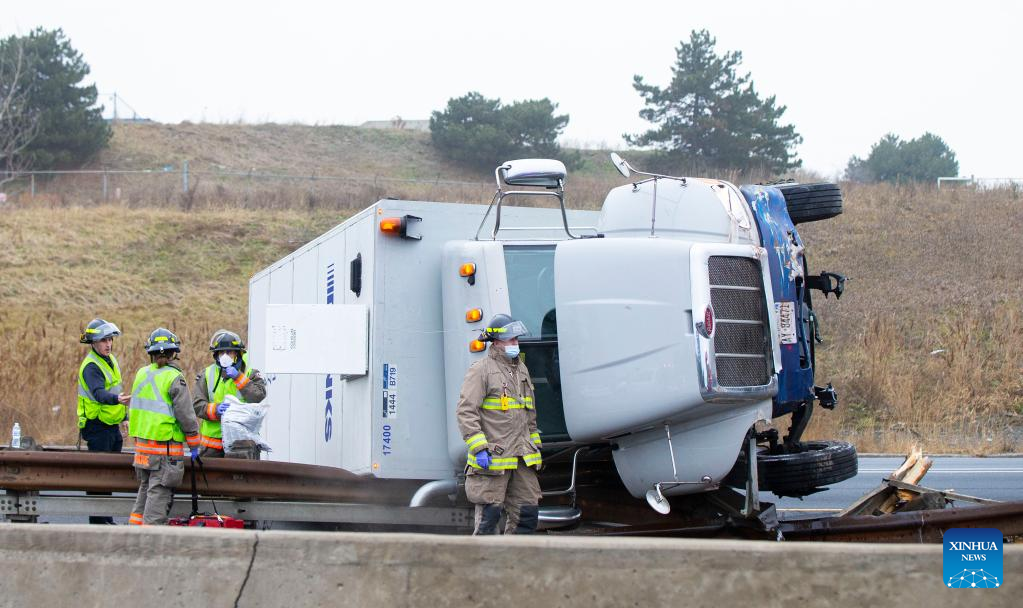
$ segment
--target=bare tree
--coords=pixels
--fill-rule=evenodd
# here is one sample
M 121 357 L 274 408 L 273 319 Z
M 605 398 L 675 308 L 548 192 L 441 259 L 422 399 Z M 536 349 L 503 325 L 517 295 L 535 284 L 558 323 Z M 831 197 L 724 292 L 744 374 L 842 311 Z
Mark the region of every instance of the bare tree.
M 27 72 L 23 46 L 20 40 L 12 36 L 5 41 L 0 42 L 0 186 L 16 178 L 18 172 L 27 169 L 28 159 L 20 153 L 35 139 L 39 129 L 39 113 L 30 106 L 29 101 L 30 92 L 27 81 L 29 77 Z

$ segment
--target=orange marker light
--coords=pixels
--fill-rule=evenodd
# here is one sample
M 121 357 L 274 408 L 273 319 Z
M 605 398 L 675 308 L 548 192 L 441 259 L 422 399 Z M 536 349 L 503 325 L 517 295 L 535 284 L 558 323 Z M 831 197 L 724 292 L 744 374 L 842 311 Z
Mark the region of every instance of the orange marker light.
M 473 263 L 465 263 L 460 266 L 460 276 L 465 277 L 469 277 L 474 275 L 476 271 L 476 265 Z
M 380 229 L 382 233 L 394 235 L 401 235 L 403 231 L 403 226 L 404 222 L 402 218 L 398 217 L 390 217 L 384 218 L 380 221 Z
M 469 346 L 470 352 L 480 352 L 486 349 L 486 343 L 479 340 L 473 340 Z
M 475 308 L 466 312 L 465 318 L 467 323 L 474 323 L 480 321 L 482 317 L 482 310 L 479 308 Z

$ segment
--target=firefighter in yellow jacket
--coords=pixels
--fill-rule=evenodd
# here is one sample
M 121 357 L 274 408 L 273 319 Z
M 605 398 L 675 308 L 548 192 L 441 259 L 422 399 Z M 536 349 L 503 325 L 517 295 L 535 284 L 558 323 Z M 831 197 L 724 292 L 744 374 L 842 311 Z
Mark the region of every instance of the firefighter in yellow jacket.
M 541 494 L 536 469 L 541 465 L 540 436 L 537 428 L 533 385 L 526 367 L 519 357 L 518 337 L 528 334 L 525 324 L 500 313 L 492 319 L 480 339 L 491 343 L 488 356 L 474 363 L 465 374 L 456 411 L 459 430 L 468 448 L 466 472 L 466 495 L 476 506 L 476 528 L 474 534 L 496 534 L 503 506 L 509 515 L 506 533 L 532 534 L 538 525 L 538 504 Z
M 224 457 L 224 447 L 222 437 L 221 418 L 231 404 L 230 395 L 242 403 L 260 403 L 266 396 L 266 383 L 259 371 L 249 367 L 245 345 L 238 334 L 222 329 L 214 332 L 209 346 L 214 362 L 196 377 L 193 406 L 196 415 L 201 421 L 201 457 Z
M 85 439 L 89 452 L 102 452 L 121 453 L 123 445 L 121 425 L 125 418 L 130 395 L 122 390 L 122 377 L 117 359 L 112 352 L 114 338 L 121 335 L 119 328 L 114 324 L 98 318 L 90 322 L 80 336 L 80 343 L 87 344 L 91 347 L 79 367 L 77 410 L 80 438 Z M 90 516 L 89 524 L 114 524 L 113 518 L 106 516 Z M 109 493 L 90 493 L 90 495 L 109 495 Z
M 152 362 L 137 372 L 133 385 L 130 404 L 129 433 L 135 440 L 135 452 L 134 465 L 140 481 L 137 498 L 129 520 L 132 525 L 153 525 L 166 524 L 173 500 L 173 490 L 183 479 L 185 455 L 196 461 L 199 451 L 199 426 L 193 410 L 189 390 L 176 360 L 180 351 L 180 341 L 175 334 L 164 328 L 157 328 L 150 335 L 145 346 Z

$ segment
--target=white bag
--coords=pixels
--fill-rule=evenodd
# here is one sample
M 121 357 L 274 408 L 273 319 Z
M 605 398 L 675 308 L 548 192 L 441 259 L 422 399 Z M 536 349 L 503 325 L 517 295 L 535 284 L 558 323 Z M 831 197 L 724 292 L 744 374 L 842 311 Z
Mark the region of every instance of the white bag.
M 224 413 L 221 419 L 222 439 L 226 451 L 230 451 L 236 441 L 251 440 L 263 451 L 271 452 L 270 446 L 263 441 L 259 433 L 262 422 L 268 411 L 270 405 L 264 401 L 260 403 L 242 403 L 232 395 L 227 395 L 223 401 L 231 405 Z

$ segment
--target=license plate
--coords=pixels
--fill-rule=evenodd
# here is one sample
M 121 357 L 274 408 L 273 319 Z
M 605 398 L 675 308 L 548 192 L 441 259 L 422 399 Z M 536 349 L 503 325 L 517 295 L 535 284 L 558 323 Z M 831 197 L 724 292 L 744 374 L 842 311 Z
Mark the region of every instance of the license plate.
M 779 341 L 782 344 L 793 344 L 797 343 L 795 312 L 795 302 L 780 302 L 775 304 L 775 310 L 778 321 Z

